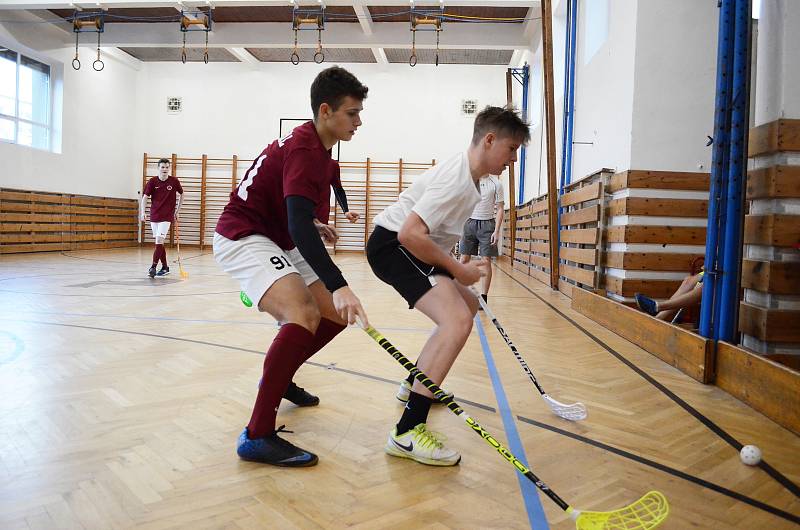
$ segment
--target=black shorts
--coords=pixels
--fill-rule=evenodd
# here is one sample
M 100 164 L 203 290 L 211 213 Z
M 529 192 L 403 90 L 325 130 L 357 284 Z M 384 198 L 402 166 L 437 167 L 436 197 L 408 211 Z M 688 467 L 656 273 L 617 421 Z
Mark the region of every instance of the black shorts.
M 366 248 L 367 259 L 373 271 L 379 279 L 393 287 L 408 303 L 410 309 L 414 307 L 418 300 L 432 288 L 436 283 L 434 275 L 442 275 L 450 278 L 454 278 L 448 271 L 435 267 L 420 260 L 414 256 L 399 243 L 396 233 L 377 225 L 368 240 Z

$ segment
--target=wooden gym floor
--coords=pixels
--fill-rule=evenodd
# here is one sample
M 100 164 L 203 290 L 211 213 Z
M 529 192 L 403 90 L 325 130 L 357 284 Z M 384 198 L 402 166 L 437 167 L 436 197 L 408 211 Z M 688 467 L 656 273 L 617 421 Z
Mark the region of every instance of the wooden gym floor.
M 286 438 L 320 454 L 320 464 L 314 468 L 290 470 L 243 462 L 235 455 L 235 441 L 249 417 L 265 349 L 278 329 L 272 319 L 240 304 L 237 286 L 217 268 L 211 255 L 187 250 L 184 262 L 189 278 L 181 281 L 176 264 L 170 277 L 147 279 L 151 249 L 4 255 L 0 261 L 0 529 L 111 528 L 403 528 L 572 528 L 565 514 L 525 481 L 522 488 L 514 469 L 449 411 L 436 407 L 428 423 L 464 455 L 460 466 L 436 469 L 384 455 L 382 445 L 402 409 L 393 394 L 405 371 L 360 329 L 349 328 L 297 372 L 297 382 L 322 398 L 319 408 L 302 409 L 283 403 L 277 420 L 295 432 Z M 671 515 L 662 528 L 794 528 L 799 515 L 800 439 L 717 388 L 702 385 L 569 309 L 569 300 L 529 278 L 496 270 L 490 306 L 546 390 L 561 402 L 583 401 L 590 411 L 587 420 L 574 424 L 552 415 L 490 321 L 482 317 L 445 384 L 485 428 L 530 464 L 534 472 L 574 507 L 606 511 L 623 506 L 653 488 L 662 491 L 671 502 Z M 371 274 L 362 254 L 335 257 L 365 305 L 373 325 L 413 360 L 432 326 Z M 768 466 L 748 467 L 740 463 L 735 442 L 758 444 Z M 487 362 L 496 368 L 494 383 Z

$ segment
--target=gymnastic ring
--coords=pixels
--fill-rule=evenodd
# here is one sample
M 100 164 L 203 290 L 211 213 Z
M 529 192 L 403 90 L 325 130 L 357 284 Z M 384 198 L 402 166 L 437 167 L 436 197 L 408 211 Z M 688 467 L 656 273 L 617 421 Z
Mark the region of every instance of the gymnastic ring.
M 74 70 L 79 70 L 81 66 L 81 63 L 79 59 L 77 58 L 76 58 L 72 60 L 72 66 Z
M 205 52 L 204 53 L 203 60 L 205 64 L 208 64 L 209 62 L 209 55 L 207 51 Z
M 94 70 L 99 72 L 103 70 L 104 68 L 104 63 L 102 60 L 98 59 L 94 61 L 92 65 Z M 97 66 L 99 62 L 99 69 Z
M 290 59 L 293 65 L 298 65 L 300 62 L 300 56 L 295 52 L 293 52 Z
M 412 67 L 416 66 L 418 60 L 416 54 L 412 54 L 409 59 L 409 65 Z
M 324 62 L 325 57 L 323 52 L 321 51 L 320 51 L 315 53 L 313 59 L 316 64 L 320 64 Z M 319 55 L 319 59 L 318 61 L 318 57 Z
M 186 51 L 184 48 L 181 53 L 181 61 L 184 65 L 187 61 L 187 56 Z

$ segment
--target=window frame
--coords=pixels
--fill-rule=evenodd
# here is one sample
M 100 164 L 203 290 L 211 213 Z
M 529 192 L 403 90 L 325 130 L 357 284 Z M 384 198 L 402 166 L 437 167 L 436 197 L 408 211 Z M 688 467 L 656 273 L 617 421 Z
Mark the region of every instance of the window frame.
M 53 131 L 54 82 L 53 65 L 29 54 L 15 50 L 14 47 L 2 45 L 6 50 L 16 55 L 15 72 L 14 116 L 0 112 L 0 118 L 14 123 L 14 135 L 13 139 L 0 138 L 0 142 L 18 145 L 25 147 L 42 150 L 53 151 L 54 142 Z M 40 122 L 20 117 L 20 71 L 23 66 L 23 58 L 47 67 L 46 121 Z M 23 144 L 19 142 L 20 123 L 30 125 L 32 129 L 36 127 L 42 127 L 46 130 L 47 139 L 43 146 Z

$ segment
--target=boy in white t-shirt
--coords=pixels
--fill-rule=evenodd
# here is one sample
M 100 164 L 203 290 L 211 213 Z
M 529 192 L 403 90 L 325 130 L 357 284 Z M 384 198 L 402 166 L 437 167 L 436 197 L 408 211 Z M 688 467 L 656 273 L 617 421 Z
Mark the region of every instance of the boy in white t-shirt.
M 422 349 L 416 364 L 429 378 L 440 386 L 470 334 L 479 303 L 469 287 L 481 277 L 484 264 L 461 263 L 452 257 L 449 251 L 460 238 L 463 226 L 480 199 L 479 180 L 490 174 L 499 175 L 515 160 L 518 148 L 530 140 L 529 127 L 512 108 L 488 107 L 476 116 L 472 141 L 467 150 L 444 161 L 425 172 L 391 205 L 375 218 L 375 229 L 367 242 L 367 258 L 372 269 L 381 280 L 391 285 L 408 303 L 410 308 L 416 308 L 435 322 L 436 328 Z M 439 437 L 426 426 L 428 412 L 434 400 L 431 393 L 419 382 L 414 381 L 402 416 L 389 436 L 385 450 L 390 455 L 412 459 L 428 465 L 451 466 L 460 462 L 460 454 L 445 447 Z
M 488 292 L 491 284 L 492 274 L 491 262 L 493 257 L 497 257 L 499 253 L 498 245 L 504 216 L 504 196 L 503 185 L 499 178 L 492 174 L 480 181 L 480 189 L 481 199 L 464 225 L 463 234 L 459 243 L 459 251 L 462 263 L 469 263 L 472 256 L 479 256 L 486 265 L 485 269 L 486 273 L 481 279 L 480 286 L 480 293 L 484 301 L 488 301 Z

